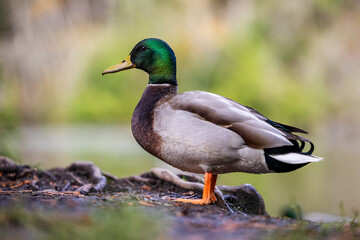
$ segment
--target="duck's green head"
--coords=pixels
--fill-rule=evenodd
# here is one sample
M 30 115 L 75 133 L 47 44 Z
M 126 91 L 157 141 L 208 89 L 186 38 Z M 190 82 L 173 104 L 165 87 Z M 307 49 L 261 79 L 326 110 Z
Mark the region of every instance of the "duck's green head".
M 173 51 L 166 42 L 159 39 L 153 38 L 149 38 L 143 40 L 136 45 L 132 50 L 130 54 L 126 59 L 119 63 L 104 70 L 102 74 L 112 73 L 128 69 L 135 68 L 141 69 L 149 74 L 149 84 L 161 84 L 168 83 L 172 84 L 177 85 L 176 76 L 176 60 L 175 55 Z

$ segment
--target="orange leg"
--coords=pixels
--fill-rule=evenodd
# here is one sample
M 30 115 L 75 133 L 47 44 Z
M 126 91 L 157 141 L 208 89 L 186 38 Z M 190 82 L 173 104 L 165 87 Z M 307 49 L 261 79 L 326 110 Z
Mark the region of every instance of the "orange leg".
M 210 188 L 210 198 L 211 202 L 215 202 L 217 200 L 215 194 L 215 189 L 217 178 L 217 174 L 213 174 L 212 176 Z
M 207 205 L 216 201 L 216 198 L 214 192 L 217 178 L 217 174 L 207 173 L 206 171 L 204 178 L 205 181 L 204 186 L 203 192 L 202 199 L 185 199 L 181 198 L 175 199 L 176 201 L 185 203 L 189 203 L 198 204 Z

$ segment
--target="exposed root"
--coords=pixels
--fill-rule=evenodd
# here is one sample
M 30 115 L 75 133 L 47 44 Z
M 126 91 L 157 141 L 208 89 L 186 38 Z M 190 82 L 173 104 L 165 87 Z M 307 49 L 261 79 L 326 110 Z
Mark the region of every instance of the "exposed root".
M 67 168 L 67 169 L 71 171 L 85 171 L 88 175 L 91 183 L 83 185 L 74 191 L 82 193 L 96 192 L 101 191 L 106 185 L 106 179 L 104 175 L 103 177 L 101 170 L 91 162 L 76 162 L 72 164 Z
M 229 186 L 221 185 L 217 186 L 222 192 L 229 195 L 234 197 L 237 205 L 241 205 L 242 206 L 246 209 L 251 209 L 251 213 L 253 214 L 262 215 L 268 215 L 265 208 L 265 204 L 263 198 L 253 186 L 249 184 L 242 184 L 244 185 L 236 186 Z M 224 198 L 227 199 L 227 197 Z

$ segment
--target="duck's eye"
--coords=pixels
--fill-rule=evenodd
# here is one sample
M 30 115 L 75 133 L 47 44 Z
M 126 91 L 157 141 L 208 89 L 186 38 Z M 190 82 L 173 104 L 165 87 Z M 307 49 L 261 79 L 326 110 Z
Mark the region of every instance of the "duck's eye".
M 147 49 L 147 47 L 143 46 L 141 46 L 140 49 L 141 50 L 143 51 Z

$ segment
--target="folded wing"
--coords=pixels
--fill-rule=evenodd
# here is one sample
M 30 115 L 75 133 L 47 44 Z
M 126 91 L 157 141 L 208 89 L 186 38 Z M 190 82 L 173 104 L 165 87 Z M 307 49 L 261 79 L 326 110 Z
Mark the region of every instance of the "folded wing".
M 235 132 L 243 138 L 247 146 L 259 149 L 272 148 L 284 146 L 292 146 L 293 144 L 290 140 L 304 141 L 309 142 L 306 138 L 292 134 L 292 132 L 299 132 L 306 133 L 303 130 L 274 122 L 268 119 L 255 110 L 240 104 L 224 97 L 211 93 L 199 91 L 183 92 L 172 98 L 169 102 L 172 107 L 176 110 L 181 110 L 191 112 L 204 120 L 231 130 Z

